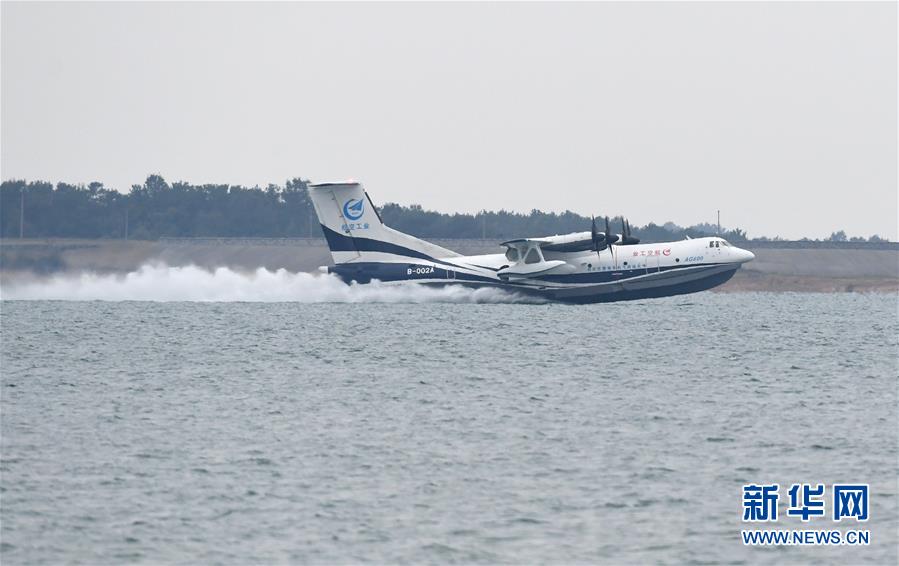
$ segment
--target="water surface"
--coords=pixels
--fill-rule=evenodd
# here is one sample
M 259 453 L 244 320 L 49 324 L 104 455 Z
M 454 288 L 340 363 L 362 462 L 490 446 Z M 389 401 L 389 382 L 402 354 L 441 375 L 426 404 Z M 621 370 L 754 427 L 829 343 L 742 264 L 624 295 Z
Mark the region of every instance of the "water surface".
M 327 563 L 376 562 L 709 563 L 897 563 L 897 304 L 894 295 L 700 294 L 676 298 L 589 306 L 445 303 L 403 304 L 4 301 L 0 306 L 2 357 L 0 520 L 3 563 Z M 758 549 L 741 544 L 741 485 L 750 482 L 868 482 L 871 486 L 871 547 Z M 776 528 L 833 528 L 829 519 L 806 524 L 783 518 Z

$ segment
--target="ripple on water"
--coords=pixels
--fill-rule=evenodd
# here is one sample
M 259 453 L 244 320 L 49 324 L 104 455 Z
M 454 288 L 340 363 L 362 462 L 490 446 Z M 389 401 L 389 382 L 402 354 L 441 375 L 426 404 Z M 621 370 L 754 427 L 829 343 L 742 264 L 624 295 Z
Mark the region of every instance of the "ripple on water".
M 619 305 L 399 304 L 2 302 L 1 370 L 0 559 L 4 563 L 435 563 L 819 563 L 897 563 L 897 374 L 895 297 L 865 295 L 708 294 Z M 832 482 L 860 481 L 873 485 L 870 547 L 755 549 L 741 545 L 740 485 L 753 482 Z M 614 328 L 614 339 L 599 341 L 592 329 Z

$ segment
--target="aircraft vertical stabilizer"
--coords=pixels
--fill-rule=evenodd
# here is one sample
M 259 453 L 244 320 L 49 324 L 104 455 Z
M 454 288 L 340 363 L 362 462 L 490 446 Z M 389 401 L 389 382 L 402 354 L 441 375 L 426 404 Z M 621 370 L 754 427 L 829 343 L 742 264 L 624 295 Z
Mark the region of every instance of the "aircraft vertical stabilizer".
M 457 253 L 392 229 L 384 225 L 376 209 L 361 184 L 353 182 L 316 184 L 309 187 L 309 193 L 335 264 L 352 262 L 391 261 L 407 259 L 427 259 L 457 257 Z

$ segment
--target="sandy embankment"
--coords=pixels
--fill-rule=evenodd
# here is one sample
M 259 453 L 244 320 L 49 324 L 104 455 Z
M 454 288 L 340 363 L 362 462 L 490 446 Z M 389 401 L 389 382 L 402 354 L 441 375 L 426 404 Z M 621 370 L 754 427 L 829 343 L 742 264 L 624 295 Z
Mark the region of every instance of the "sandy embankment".
M 196 265 L 208 269 L 224 267 L 239 271 L 253 271 L 259 268 L 271 270 L 284 269 L 292 272 L 315 271 L 319 265 L 328 265 L 331 259 L 323 239 L 192 239 L 144 241 L 49 239 L 2 239 L 0 243 L 0 282 L 37 278 L 55 274 L 85 272 L 122 274 L 134 271 L 142 265 L 155 263 L 176 266 Z M 748 291 L 865 292 L 899 292 L 899 245 L 866 248 L 862 246 L 836 248 L 785 243 L 780 247 L 769 243 L 762 246 L 746 246 L 756 254 L 756 260 L 744 266 L 730 282 L 718 288 L 721 292 Z M 435 241 L 435 242 L 464 254 L 500 252 L 497 242 L 480 240 Z

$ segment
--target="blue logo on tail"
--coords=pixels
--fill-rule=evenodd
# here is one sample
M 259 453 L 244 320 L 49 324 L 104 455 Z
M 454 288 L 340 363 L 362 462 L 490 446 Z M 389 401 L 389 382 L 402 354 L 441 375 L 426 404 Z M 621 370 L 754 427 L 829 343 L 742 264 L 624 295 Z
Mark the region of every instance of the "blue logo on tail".
M 361 199 L 350 199 L 344 204 L 343 209 L 344 216 L 349 220 L 357 220 L 363 216 L 364 210 L 364 201 Z

